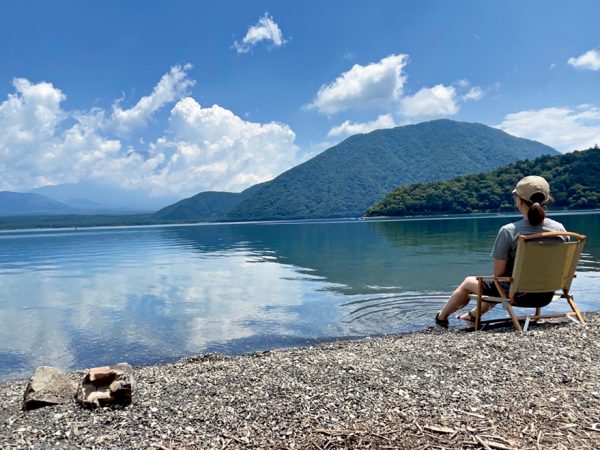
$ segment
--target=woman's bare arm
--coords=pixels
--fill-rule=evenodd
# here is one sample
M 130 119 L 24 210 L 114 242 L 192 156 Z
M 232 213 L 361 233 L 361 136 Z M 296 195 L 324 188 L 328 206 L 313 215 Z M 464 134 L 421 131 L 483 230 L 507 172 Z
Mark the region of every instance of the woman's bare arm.
M 493 275 L 497 277 L 504 276 L 506 272 L 507 266 L 507 262 L 509 261 L 505 260 L 496 259 L 495 258 L 494 263 Z

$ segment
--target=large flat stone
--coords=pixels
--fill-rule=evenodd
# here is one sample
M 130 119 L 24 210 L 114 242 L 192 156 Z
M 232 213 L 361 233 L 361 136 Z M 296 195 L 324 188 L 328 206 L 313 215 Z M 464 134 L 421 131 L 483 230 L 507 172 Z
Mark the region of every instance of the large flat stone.
M 77 389 L 77 384 L 68 377 L 67 374 L 54 367 L 46 366 L 40 366 L 35 371 L 32 377 L 28 383 L 25 391 L 22 405 L 24 410 L 29 410 L 45 406 L 70 402 L 74 399 Z

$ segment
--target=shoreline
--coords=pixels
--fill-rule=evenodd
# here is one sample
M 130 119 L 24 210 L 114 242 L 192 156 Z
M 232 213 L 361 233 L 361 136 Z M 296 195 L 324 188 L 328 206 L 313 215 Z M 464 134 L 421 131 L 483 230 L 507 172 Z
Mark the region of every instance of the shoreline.
M 478 219 L 506 217 L 519 217 L 520 214 L 513 212 L 479 212 L 477 213 L 417 215 L 407 216 L 368 216 L 331 218 L 289 219 L 274 219 L 239 221 L 190 221 L 140 224 L 128 223 L 109 225 L 90 225 L 74 223 L 69 225 L 59 226 L 42 226 L 38 227 L 26 225 L 22 227 L 11 227 L 5 228 L 0 224 L 0 235 L 4 233 L 8 234 L 21 232 L 25 233 L 40 232 L 61 232 L 70 231 L 136 229 L 171 227 L 213 226 L 226 225 L 255 225 L 328 223 L 365 222 L 384 222 L 407 221 Z M 600 214 L 600 209 L 596 208 L 589 209 L 577 209 L 571 210 L 563 209 L 550 211 L 549 216 Z M 12 216 L 0 216 L 0 220 L 8 218 L 15 218 Z
M 589 325 L 582 327 L 564 319 L 544 322 L 523 335 L 507 327 L 478 332 L 433 328 L 417 332 L 285 350 L 273 350 L 241 356 L 210 354 L 190 357 L 171 364 L 134 368 L 137 385 L 132 404 L 123 410 L 101 409 L 86 411 L 73 402 L 26 412 L 20 410 L 26 380 L 0 382 L 0 447 L 133 448 L 173 449 L 178 448 L 365 448 L 469 448 L 530 449 L 600 448 L 600 333 L 600 313 L 585 313 Z M 75 380 L 83 374 L 74 371 L 70 376 Z

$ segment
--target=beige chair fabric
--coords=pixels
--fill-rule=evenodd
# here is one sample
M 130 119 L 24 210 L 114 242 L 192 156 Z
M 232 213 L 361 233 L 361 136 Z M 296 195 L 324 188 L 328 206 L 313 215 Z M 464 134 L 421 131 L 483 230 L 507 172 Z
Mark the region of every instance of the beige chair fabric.
M 533 293 L 562 291 L 559 297 L 566 299 L 573 311 L 567 314 L 575 316 L 579 322 L 585 323 L 583 317 L 577 308 L 574 300 L 569 291 L 584 244 L 586 237 L 577 233 L 567 232 L 549 232 L 526 236 L 519 236 L 512 277 L 477 277 L 479 284 L 479 292 L 469 297 L 477 300 L 477 308 L 475 328 L 479 330 L 481 323 L 482 302 L 502 303 L 507 311 L 516 329 L 522 331 L 519 321 L 526 318 L 516 316 L 512 308 L 516 303 L 515 298 L 517 293 Z M 484 280 L 493 280 L 496 284 L 500 297 L 483 296 L 482 289 Z M 560 317 L 564 315 L 541 315 L 541 308 L 536 308 L 535 315 L 528 316 L 528 320 L 536 320 L 541 318 Z M 510 281 L 510 288 L 508 292 L 504 291 L 500 285 L 500 281 Z

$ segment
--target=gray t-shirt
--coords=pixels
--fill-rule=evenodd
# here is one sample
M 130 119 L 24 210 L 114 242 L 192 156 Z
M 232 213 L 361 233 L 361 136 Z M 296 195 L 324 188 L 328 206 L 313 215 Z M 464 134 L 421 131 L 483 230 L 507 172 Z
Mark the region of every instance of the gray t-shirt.
M 517 246 L 517 240 L 519 235 L 526 235 L 544 232 L 566 231 L 562 224 L 546 217 L 543 222 L 536 226 L 532 226 L 527 220 L 523 219 L 519 221 L 505 225 L 499 230 L 492 252 L 493 259 L 508 260 L 506 276 L 510 276 L 512 273 Z

